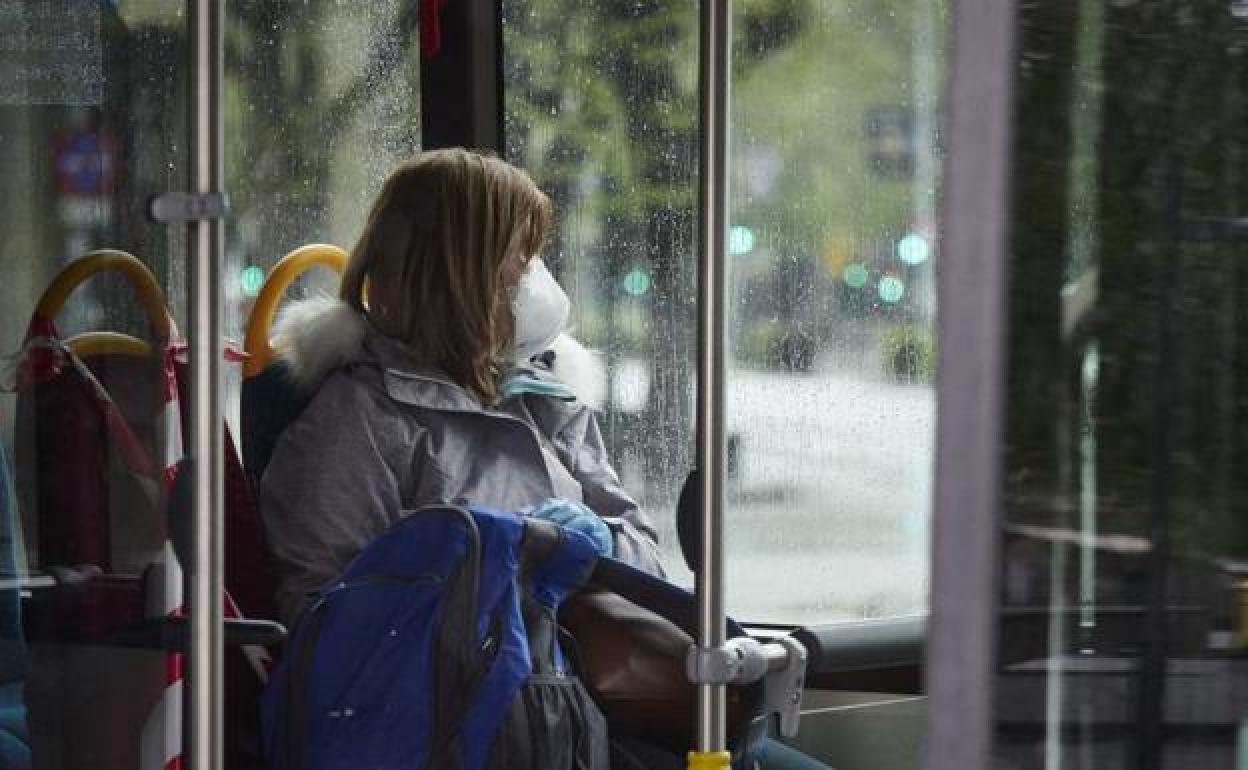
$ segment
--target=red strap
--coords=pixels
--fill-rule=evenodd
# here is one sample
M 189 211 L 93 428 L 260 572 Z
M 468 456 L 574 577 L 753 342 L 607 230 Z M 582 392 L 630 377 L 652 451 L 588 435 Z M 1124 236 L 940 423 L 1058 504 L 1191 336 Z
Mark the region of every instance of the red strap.
M 422 58 L 427 60 L 436 58 L 441 52 L 442 40 L 441 15 L 447 3 L 447 0 L 421 0 L 420 17 L 420 29 Z

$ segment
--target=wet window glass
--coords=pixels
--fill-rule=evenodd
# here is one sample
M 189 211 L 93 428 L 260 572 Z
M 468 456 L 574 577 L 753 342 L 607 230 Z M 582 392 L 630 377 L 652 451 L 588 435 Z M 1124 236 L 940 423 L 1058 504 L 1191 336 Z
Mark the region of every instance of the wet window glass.
M 730 267 L 728 556 L 730 606 L 752 619 L 806 623 L 918 613 L 926 609 L 934 406 L 936 206 L 941 164 L 937 130 L 944 78 L 945 4 L 943 2 L 741 3 L 734 18 Z
M 794 1 L 734 3 L 729 330 L 728 607 L 748 619 L 804 623 L 920 612 L 925 608 L 933 408 L 935 215 L 940 169 L 937 118 L 943 86 L 945 15 L 943 3 L 811 3 Z M 674 533 L 674 501 L 692 461 L 695 340 L 697 152 L 697 3 L 580 3 L 514 0 L 504 6 L 507 158 L 528 169 L 555 201 L 560 223 L 550 260 L 573 299 L 576 332 L 602 355 L 594 375 L 608 447 L 628 486 L 657 522 L 670 575 L 690 582 Z
M 998 691 L 996 766 L 1018 768 L 1236 768 L 1244 763 L 1245 656 L 1248 538 L 1242 458 L 1248 447 L 1239 363 L 1248 346 L 1244 309 L 1245 176 L 1248 5 L 1234 0 L 1194 0 L 1164 4 L 1083 0 L 1071 3 L 1020 3 L 1015 88 L 1007 436 Z
M 188 22 L 183 4 L 140 1 L 25 0 L 0 5 L 0 267 L 0 536 L 0 768 L 166 768 L 182 754 L 182 664 L 163 620 L 183 605 L 170 491 L 184 436 L 176 383 L 186 382 L 178 330 L 186 321 L 186 228 L 149 218 L 150 197 L 188 188 Z M 289 4 L 232 1 L 224 6 L 226 188 L 232 204 L 226 227 L 225 332 L 241 343 L 253 299 L 271 265 L 295 247 L 320 241 L 350 248 L 370 199 L 391 166 L 420 146 L 417 2 L 348 3 L 324 1 Z M 237 703 L 255 704 L 256 678 L 234 648 L 227 655 L 227 748 L 232 762 L 256 748 L 236 727 L 253 715 L 237 712 Z M 335 285 L 324 269 L 294 283 L 292 295 Z M 240 366 L 230 364 L 229 413 L 237 416 Z M 234 596 L 244 612 L 254 613 L 246 579 Z M 226 571 L 235 576 L 237 533 L 232 531 Z M 231 494 L 246 494 L 240 478 L 226 470 Z
M 165 515 L 168 473 L 180 452 L 167 352 L 175 336 L 167 312 L 180 319 L 185 291 L 185 228 L 150 221 L 145 212 L 148 196 L 187 189 L 187 23 L 180 3 L 47 1 L 0 3 L 0 264 L 0 568 L 0 768 L 161 768 L 180 756 L 180 661 L 159 635 L 161 618 L 182 605 L 181 584 Z
M 226 5 L 223 114 L 226 143 L 225 172 L 233 210 L 227 224 L 225 284 L 226 333 L 241 343 L 253 304 L 268 272 L 280 259 L 301 246 L 325 242 L 349 251 L 360 233 L 367 210 L 389 171 L 420 148 L 419 85 L 420 43 L 417 0 L 385 0 L 362 5 L 335 0 L 295 3 L 231 0 Z M 291 284 L 285 296 L 296 297 L 312 292 L 335 293 L 338 279 L 331 270 L 321 267 L 309 270 Z M 237 405 L 237 378 L 230 382 L 229 399 Z
M 668 571 L 678 577 L 685 570 L 675 540 L 674 500 L 692 463 L 695 335 L 697 132 L 697 11 L 695 3 L 618 3 L 515 0 L 503 3 L 506 159 L 528 170 L 554 203 L 559 227 L 546 252 L 550 267 L 573 300 L 573 334 L 600 354 L 593 369 L 582 374 L 581 392 L 601 406 L 600 422 L 609 453 L 623 481 L 657 525 Z

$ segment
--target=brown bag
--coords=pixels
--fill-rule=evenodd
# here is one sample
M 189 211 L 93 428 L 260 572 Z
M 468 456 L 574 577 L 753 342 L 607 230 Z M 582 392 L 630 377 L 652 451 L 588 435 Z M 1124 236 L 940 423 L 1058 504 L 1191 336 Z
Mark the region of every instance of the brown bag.
M 580 677 L 606 718 L 612 735 L 641 738 L 680 753 L 693 747 L 697 688 L 686 679 L 685 658 L 693 637 L 673 622 L 615 593 L 592 588 L 571 595 L 560 608 L 560 623 L 573 638 Z M 728 687 L 727 720 L 730 747 L 749 731 L 758 709 L 758 686 Z

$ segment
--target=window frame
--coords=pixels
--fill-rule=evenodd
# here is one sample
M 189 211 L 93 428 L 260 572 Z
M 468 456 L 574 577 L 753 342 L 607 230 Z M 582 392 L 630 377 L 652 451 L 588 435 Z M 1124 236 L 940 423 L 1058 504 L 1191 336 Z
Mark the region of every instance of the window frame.
M 940 309 L 935 491 L 933 510 L 930 613 L 925 662 L 928 707 L 924 770 L 979 770 L 991 766 L 991 727 L 996 653 L 1001 501 L 1001 454 L 1003 443 L 1007 257 L 1006 244 L 1013 103 L 1015 0 L 956 0 L 952 23 L 952 62 L 949 79 L 948 147 L 942 216 L 942 264 L 937 283 Z
M 930 614 L 830 623 L 797 628 L 796 633 L 811 651 L 809 687 L 917 693 L 926 689 L 933 701 L 929 711 L 926 768 L 987 766 L 991 675 L 994 660 L 997 530 L 1002 384 L 1004 361 L 1004 240 L 1015 0 L 956 0 L 951 26 L 946 197 L 942 207 L 944 257 L 939 282 L 940 309 L 935 490 L 933 504 Z M 463 0 L 440 9 L 440 50 L 423 54 L 420 85 L 423 148 L 465 146 L 501 153 L 505 147 L 502 0 Z M 972 294 L 959 290 L 968 284 L 978 287 Z M 758 625 L 763 634 L 781 627 Z
M 503 56 L 502 13 L 501 0 L 458 0 L 443 5 L 440 10 L 422 12 L 421 24 L 437 23 L 437 31 L 434 35 L 421 26 L 422 54 L 420 81 L 422 149 L 461 146 L 502 155 L 504 148 Z M 436 39 L 436 51 L 431 45 Z

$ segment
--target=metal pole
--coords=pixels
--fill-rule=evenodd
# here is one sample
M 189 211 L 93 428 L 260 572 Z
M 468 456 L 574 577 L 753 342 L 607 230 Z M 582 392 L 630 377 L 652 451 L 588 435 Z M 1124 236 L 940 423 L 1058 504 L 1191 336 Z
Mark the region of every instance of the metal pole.
M 700 24 L 700 199 L 699 266 L 697 462 L 701 486 L 701 566 L 696 585 L 699 618 L 698 645 L 705 650 L 721 648 L 726 642 L 722 554 L 723 546 L 723 488 L 725 453 L 724 405 L 723 393 L 724 341 L 725 248 L 727 224 L 727 160 L 728 138 L 730 11 L 728 0 L 702 0 Z M 724 684 L 700 684 L 698 688 L 698 715 L 697 748 L 700 753 L 721 752 L 726 746 Z
M 938 276 L 940 358 L 930 601 L 925 669 L 928 706 L 922 770 L 986 770 L 992 765 L 993 707 L 999 596 L 998 568 L 1005 377 L 1007 242 L 1009 214 L 1016 0 L 955 0 L 947 134 L 949 138 L 942 209 L 942 238 Z
M 223 664 L 224 656 L 222 604 L 223 587 L 223 455 L 221 274 L 223 231 L 221 218 L 192 220 L 188 222 L 190 278 L 190 455 L 193 461 L 193 558 L 188 570 L 190 639 L 188 668 L 189 714 L 188 754 L 191 770 L 220 770 L 223 766 Z M 222 0 L 190 0 L 193 76 L 191 125 L 192 143 L 192 194 L 202 195 L 218 193 L 223 189 L 221 105 L 222 55 Z

